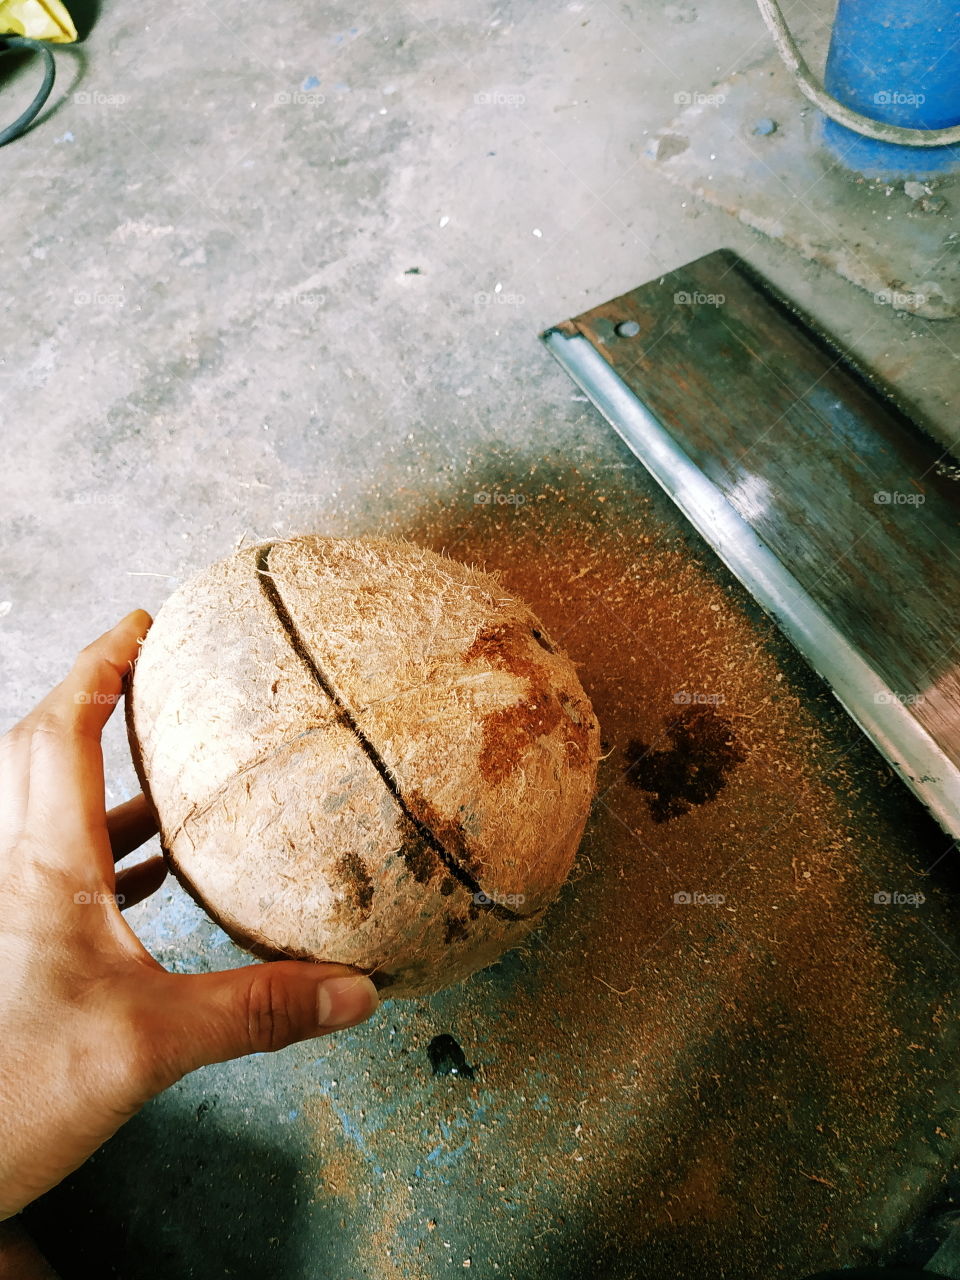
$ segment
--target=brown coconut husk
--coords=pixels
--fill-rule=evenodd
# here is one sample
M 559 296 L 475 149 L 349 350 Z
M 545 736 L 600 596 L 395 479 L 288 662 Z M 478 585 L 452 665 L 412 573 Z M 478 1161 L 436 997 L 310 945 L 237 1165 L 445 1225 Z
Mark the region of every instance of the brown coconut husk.
M 411 544 L 382 539 L 354 540 L 302 537 L 248 548 L 197 575 L 166 601 L 144 643 L 128 701 L 128 728 L 140 780 L 157 814 L 164 851 L 180 882 L 234 939 L 256 954 L 339 961 L 370 972 L 390 996 L 425 994 L 492 962 L 532 930 L 568 875 L 590 806 L 599 751 L 599 728 L 572 665 L 532 613 L 491 577 Z

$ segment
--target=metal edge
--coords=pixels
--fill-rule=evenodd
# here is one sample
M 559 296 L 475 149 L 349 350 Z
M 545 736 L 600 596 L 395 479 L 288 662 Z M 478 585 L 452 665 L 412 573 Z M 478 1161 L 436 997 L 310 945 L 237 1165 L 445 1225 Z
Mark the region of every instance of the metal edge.
M 960 772 L 886 682 L 854 648 L 715 485 L 709 480 L 586 338 L 579 334 L 569 337 L 553 327 L 540 335 L 545 345 L 711 547 L 827 683 L 842 706 L 949 835 L 960 836 Z

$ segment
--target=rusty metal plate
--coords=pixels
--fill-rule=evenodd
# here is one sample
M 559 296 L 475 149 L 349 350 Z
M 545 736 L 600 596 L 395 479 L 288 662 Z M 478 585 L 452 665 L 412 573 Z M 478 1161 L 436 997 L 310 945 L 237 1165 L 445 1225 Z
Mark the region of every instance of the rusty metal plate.
M 948 832 L 960 835 L 960 682 L 958 676 L 956 620 L 960 613 L 960 503 L 954 464 L 867 377 L 732 253 L 720 250 L 567 321 L 544 335 L 552 351 L 573 374 L 668 493 L 831 686 L 841 702 Z

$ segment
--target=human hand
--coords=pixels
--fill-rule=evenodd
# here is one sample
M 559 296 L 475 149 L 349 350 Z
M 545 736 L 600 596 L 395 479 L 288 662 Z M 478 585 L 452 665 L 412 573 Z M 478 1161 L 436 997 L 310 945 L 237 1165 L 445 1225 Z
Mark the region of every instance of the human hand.
M 342 965 L 281 961 L 202 975 L 172 975 L 152 958 L 123 919 L 118 903 L 130 906 L 158 888 L 166 872 L 160 856 L 116 875 L 113 865 L 157 830 L 142 795 L 106 813 L 101 736 L 152 619 L 137 610 L 80 653 L 70 674 L 31 714 L 0 739 L 0 1133 L 0 1219 L 9 1217 L 76 1168 L 150 1098 L 197 1067 L 254 1052 L 270 1051 L 365 1020 L 378 1005 L 376 990 L 368 978 Z

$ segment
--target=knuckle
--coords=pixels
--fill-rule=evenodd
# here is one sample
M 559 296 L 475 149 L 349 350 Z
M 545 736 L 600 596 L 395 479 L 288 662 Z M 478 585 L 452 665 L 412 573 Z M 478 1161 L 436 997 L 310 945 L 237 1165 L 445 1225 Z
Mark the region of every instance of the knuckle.
M 122 678 L 116 666 L 94 646 L 90 646 L 79 653 L 74 666 L 74 674 L 79 677 L 85 689 L 107 691 L 120 690 Z
M 102 659 L 102 638 L 98 637 L 82 647 L 77 651 L 76 662 L 78 664 L 87 660 L 96 661 Z
M 49 706 L 38 711 L 30 727 L 31 744 L 35 747 L 42 747 L 48 740 L 61 738 L 68 726 L 62 715 Z
M 244 1011 L 247 1029 L 252 1052 L 272 1052 L 288 1045 L 298 1038 L 296 1012 L 289 988 L 271 965 L 264 965 L 253 977 L 244 996 Z

